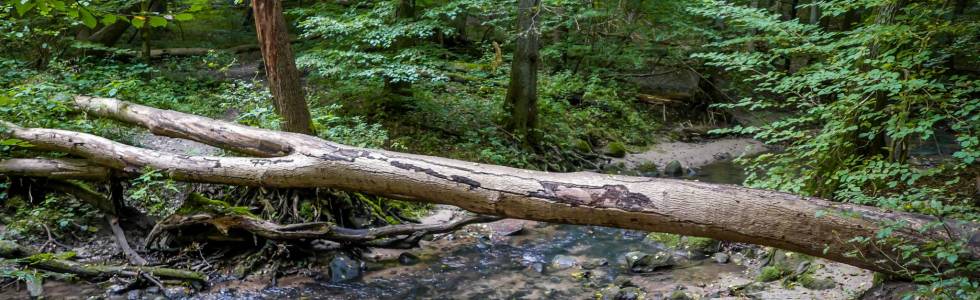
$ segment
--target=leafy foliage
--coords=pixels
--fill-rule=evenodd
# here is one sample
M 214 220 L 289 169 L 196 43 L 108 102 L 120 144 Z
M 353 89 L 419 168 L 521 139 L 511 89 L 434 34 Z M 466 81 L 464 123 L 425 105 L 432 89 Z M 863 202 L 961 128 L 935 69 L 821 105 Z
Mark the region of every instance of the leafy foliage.
M 715 132 L 747 134 L 771 144 L 784 146 L 786 150 L 743 160 L 752 172 L 746 183 L 751 186 L 833 198 L 842 201 L 976 221 L 979 216 L 971 183 L 978 172 L 976 138 L 980 129 L 980 80 L 955 70 L 955 65 L 976 60 L 980 49 L 976 40 L 980 25 L 974 17 L 956 15 L 940 1 L 910 3 L 898 11 L 893 22 L 882 22 L 888 1 L 824 1 L 817 3 L 827 19 L 856 8 L 873 13 L 854 29 L 838 30 L 817 24 L 784 19 L 763 9 L 752 8 L 721 1 L 707 0 L 691 11 L 707 17 L 720 17 L 731 25 L 731 29 L 711 45 L 712 51 L 694 55 L 707 63 L 741 75 L 742 80 L 753 88 L 753 95 L 719 107 L 755 111 L 785 111 L 787 115 L 771 123 L 733 127 Z M 931 287 L 921 292 L 957 297 L 977 292 L 977 284 L 955 274 L 978 272 L 979 263 L 958 261 L 956 252 L 963 251 L 962 242 L 940 243 L 921 249 L 890 239 L 890 229 L 876 239 L 853 241 L 861 243 L 885 243 L 879 246 L 901 248 L 905 259 L 918 252 L 948 262 L 949 268 L 904 271 Z M 745 52 L 746 42 L 760 45 L 761 51 Z M 785 59 L 798 61 L 788 71 L 783 65 Z M 940 144 L 951 144 L 952 153 L 944 152 Z

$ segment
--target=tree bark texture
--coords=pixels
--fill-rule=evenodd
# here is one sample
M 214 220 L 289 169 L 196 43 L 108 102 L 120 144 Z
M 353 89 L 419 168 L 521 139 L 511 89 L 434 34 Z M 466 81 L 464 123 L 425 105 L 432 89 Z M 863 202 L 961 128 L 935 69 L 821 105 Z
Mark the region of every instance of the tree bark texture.
M 909 225 L 895 230 L 892 236 L 920 246 L 936 240 L 966 239 L 966 253 L 960 259 L 976 259 L 980 250 L 980 230 L 976 223 L 940 219 L 924 215 L 884 210 L 765 190 L 681 180 L 610 175 L 585 172 L 555 173 L 527 170 L 427 156 L 345 146 L 306 135 L 254 128 L 183 113 L 152 108 L 114 99 L 81 97 L 75 99 L 76 107 L 92 115 L 106 117 L 147 128 L 155 134 L 192 140 L 253 156 L 245 157 L 192 156 L 174 154 L 134 147 L 89 134 L 55 129 L 24 128 L 5 122 L 6 136 L 28 141 L 38 149 L 69 153 L 104 167 L 134 173 L 144 168 L 153 168 L 179 181 L 290 188 L 324 187 L 365 192 L 397 199 L 454 205 L 479 214 L 570 224 L 585 224 L 670 233 L 765 245 L 822 257 L 868 269 L 903 276 L 902 270 L 910 266 L 902 262 L 891 247 L 849 242 L 854 238 L 874 238 L 884 223 L 901 220 Z M 922 263 L 943 266 L 944 262 L 921 256 Z M 924 230 L 933 222 L 944 225 Z
M 307 134 L 313 134 L 312 122 L 308 106 L 306 102 L 299 71 L 296 66 L 289 39 L 281 0 L 253 0 L 253 9 L 257 36 L 265 66 L 269 86 L 275 109 L 282 119 L 281 127 L 284 131 Z
M 540 0 L 518 0 L 518 36 L 516 40 L 510 76 L 510 80 L 504 105 L 504 110 L 508 115 L 505 124 L 507 129 L 523 137 L 527 145 L 533 145 L 534 138 L 531 130 L 535 128 L 537 120 L 537 74 L 539 59 L 538 47 L 539 35 L 536 21 L 539 10 Z

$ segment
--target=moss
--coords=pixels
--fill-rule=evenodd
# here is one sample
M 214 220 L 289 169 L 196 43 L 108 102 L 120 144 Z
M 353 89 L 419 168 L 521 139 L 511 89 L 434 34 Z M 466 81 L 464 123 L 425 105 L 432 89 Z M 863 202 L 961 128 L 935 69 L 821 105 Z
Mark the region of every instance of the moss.
M 836 282 L 830 278 L 818 278 L 812 274 L 808 273 L 800 276 L 797 281 L 800 285 L 806 288 L 814 290 L 821 290 L 830 289 L 836 287 Z
M 649 233 L 646 238 L 647 240 L 656 242 L 662 244 L 667 247 L 677 249 L 681 249 L 705 252 L 712 252 L 716 250 L 719 244 L 719 241 L 708 238 L 684 236 L 666 233 Z
M 580 139 L 575 139 L 572 143 L 573 148 L 578 151 L 584 153 L 592 153 L 593 151 L 591 144 L 588 141 Z
M 399 224 L 402 223 L 389 214 L 385 213 L 377 201 L 381 201 L 378 197 L 373 199 L 361 193 L 355 193 L 358 199 L 369 207 L 372 215 L 376 218 L 384 220 L 388 224 Z
M 647 240 L 657 242 L 667 247 L 673 248 L 677 248 L 681 243 L 681 237 L 680 235 L 665 233 L 659 233 L 655 232 L 647 235 L 646 238 Z
M 774 266 L 768 266 L 761 269 L 760 274 L 756 278 L 757 281 L 764 282 L 769 282 L 777 280 L 786 274 L 779 268 Z
M 621 158 L 626 156 L 627 150 L 625 144 L 618 142 L 610 142 L 606 147 L 605 154 L 612 157 Z
M 656 175 L 658 172 L 658 168 L 656 164 L 652 162 L 645 162 L 641 164 L 639 164 L 636 168 L 636 170 L 642 174 L 647 175 Z
M 669 299 L 674 300 L 684 300 L 691 299 L 691 297 L 689 296 L 684 292 L 680 290 L 675 290 L 675 291 L 671 293 Z
M 259 218 L 251 212 L 249 208 L 230 205 L 226 202 L 218 200 L 211 199 L 197 193 L 191 193 L 185 200 L 183 204 L 175 213 L 185 215 L 203 212 L 225 215 L 238 215 Z
M 719 245 L 719 241 L 708 238 L 686 236 L 682 238 L 681 243 L 684 248 L 688 250 L 693 250 L 705 252 L 713 252 L 717 249 Z

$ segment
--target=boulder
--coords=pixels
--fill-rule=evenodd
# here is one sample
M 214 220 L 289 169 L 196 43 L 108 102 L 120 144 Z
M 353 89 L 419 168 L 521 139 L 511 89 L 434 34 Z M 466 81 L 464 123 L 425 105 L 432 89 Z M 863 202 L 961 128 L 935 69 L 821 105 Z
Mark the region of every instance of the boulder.
M 329 264 L 331 282 L 336 283 L 345 282 L 357 279 L 361 276 L 361 270 L 359 261 L 353 259 L 341 254 L 334 257 Z
M 633 77 L 629 80 L 637 85 L 638 91 L 643 94 L 647 94 L 654 95 L 658 98 L 662 98 L 676 100 L 687 100 L 693 98 L 700 93 L 700 76 L 694 71 L 684 68 L 676 68 L 665 66 L 656 66 L 645 72 L 648 76 L 641 76 Z
M 674 260 L 671 254 L 665 251 L 659 251 L 652 253 L 635 251 L 625 254 L 626 269 L 633 273 L 649 273 L 674 266 Z
M 404 252 L 399 255 L 398 260 L 400 264 L 405 265 L 413 265 L 419 262 L 420 259 L 415 255 L 411 253 L 407 252 Z
M 549 268 L 551 270 L 562 270 L 567 269 L 573 267 L 578 264 L 578 261 L 573 257 L 565 255 L 556 255 L 551 261 Z
M 720 252 L 714 254 L 713 258 L 716 262 L 720 264 L 724 264 L 728 262 L 730 257 L 729 256 L 729 255 L 725 253 Z
M 684 175 L 684 169 L 679 161 L 673 160 L 668 163 L 665 167 L 663 173 L 664 175 L 674 177 L 679 177 Z

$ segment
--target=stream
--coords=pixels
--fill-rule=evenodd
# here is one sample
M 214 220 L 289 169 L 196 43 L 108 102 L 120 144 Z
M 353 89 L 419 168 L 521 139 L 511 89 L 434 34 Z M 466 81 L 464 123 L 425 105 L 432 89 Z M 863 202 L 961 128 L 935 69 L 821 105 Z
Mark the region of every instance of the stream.
M 607 286 L 634 286 L 647 293 L 646 300 L 670 296 L 677 289 L 705 287 L 707 283 L 719 281 L 724 275 L 741 276 L 747 268 L 736 264 L 716 262 L 708 256 L 700 256 L 684 251 L 673 251 L 679 263 L 673 268 L 646 274 L 632 274 L 625 266 L 625 254 L 632 251 L 668 250 L 663 244 L 646 239 L 647 232 L 592 226 L 567 225 L 518 220 L 504 220 L 488 225 L 472 225 L 463 230 L 423 244 L 421 249 L 407 250 L 419 259 L 411 265 L 399 263 L 396 254 L 387 255 L 386 259 L 367 259 L 362 276 L 354 280 L 344 281 L 324 275 L 318 281 L 306 276 L 293 276 L 280 279 L 279 286 L 252 290 L 242 287 L 238 281 L 215 285 L 205 297 L 213 299 L 235 299 L 312 298 L 335 299 L 571 299 L 595 298 Z M 729 161 L 721 161 L 701 167 L 693 179 L 718 183 L 737 184 L 744 179 L 741 169 Z M 501 235 L 518 229 L 518 233 L 510 236 Z
M 99 298 L 122 299 L 436 299 L 691 299 L 732 297 L 732 286 L 750 286 L 743 294 L 762 299 L 850 299 L 871 286 L 872 272 L 817 258 L 812 263 L 819 265 L 817 276 L 832 279 L 833 286 L 825 289 L 812 290 L 797 286 L 786 287 L 777 282 L 760 283 L 755 281 L 762 247 L 742 244 L 723 244 L 724 262 L 710 254 L 672 248 L 648 238 L 646 232 L 594 226 L 578 226 L 512 219 L 505 219 L 493 223 L 469 225 L 454 233 L 438 235 L 422 241 L 419 248 L 404 250 L 373 249 L 360 253 L 348 253 L 327 263 L 315 263 L 292 274 L 280 275 L 274 285 L 268 273 L 260 272 L 241 280 L 229 275 L 214 275 L 208 288 L 196 292 L 186 287 L 172 286 L 163 291 L 154 286 L 116 294 L 106 291 L 115 289 L 104 284 L 48 280 L 44 282 L 45 296 L 54 299 L 76 299 Z M 698 167 L 687 179 L 737 185 L 745 179 L 742 170 L 728 159 Z M 673 259 L 671 265 L 641 273 L 630 272 L 625 256 L 632 251 L 665 254 Z M 456 207 L 437 206 L 427 222 L 444 221 L 464 212 Z M 19 289 L 0 290 L 0 299 L 22 299 L 26 292 Z

